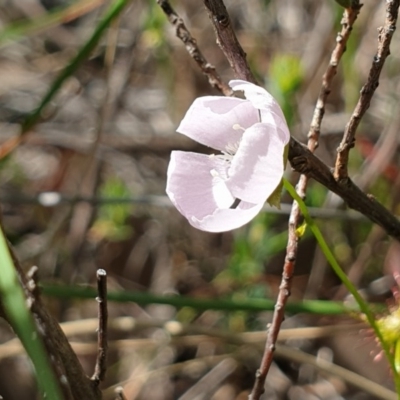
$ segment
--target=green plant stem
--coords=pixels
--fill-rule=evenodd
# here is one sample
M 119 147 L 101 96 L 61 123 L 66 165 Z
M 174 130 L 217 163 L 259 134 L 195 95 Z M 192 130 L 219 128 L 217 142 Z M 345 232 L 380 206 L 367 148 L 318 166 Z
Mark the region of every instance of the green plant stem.
M 48 357 L 41 339 L 42 336 L 38 333 L 32 317 L 26 303 L 25 295 L 18 278 L 8 247 L 6 240 L 0 228 L 0 297 L 3 308 L 9 322 L 21 341 L 31 360 L 35 369 L 39 387 L 43 395 L 45 394 L 47 399 L 56 400 L 63 398 L 60 391 L 59 384 L 50 365 Z
M 28 132 L 39 120 L 43 111 L 59 90 L 67 78 L 71 76 L 78 67 L 91 53 L 99 41 L 103 33 L 111 23 L 119 14 L 130 1 L 131 0 L 115 0 L 110 6 L 97 26 L 94 32 L 78 53 L 73 59 L 63 70 L 55 80 L 37 108 L 26 118 L 22 125 L 20 134 L 22 135 Z
M 69 22 L 91 11 L 95 8 L 100 6 L 106 0 L 80 0 L 62 8 L 58 7 L 32 20 L 22 22 L 18 22 L 7 26 L 0 32 L 0 47 L 6 41 L 11 42 L 20 38 L 26 37 L 64 23 Z
M 283 183 L 285 188 L 293 199 L 297 202 L 308 226 L 314 235 L 321 249 L 332 268 L 341 281 L 352 295 L 356 301 L 361 311 L 365 316 L 369 324 L 373 330 L 380 343 L 389 363 L 393 373 L 397 393 L 400 397 L 400 376 L 396 371 L 394 357 L 390 350 L 389 345 L 385 342 L 368 304 L 361 296 L 355 287 L 341 268 L 330 249 L 318 227 L 310 216 L 307 207 L 294 188 L 286 179 L 283 179 Z
M 109 292 L 107 295 L 108 300 L 119 302 L 134 302 L 142 305 L 153 304 L 165 304 L 177 307 L 189 307 L 200 310 L 207 310 L 211 309 L 215 310 L 263 312 L 267 310 L 273 310 L 275 305 L 274 301 L 266 299 L 198 299 L 184 296 L 174 295 L 156 295 L 144 292 L 118 291 L 120 292 Z M 287 308 L 287 312 L 297 313 L 302 312 L 318 314 L 337 315 L 358 311 L 358 309 L 349 308 L 339 302 L 321 301 L 313 300 L 315 301 L 289 302 Z M 97 296 L 97 292 L 94 288 L 74 286 L 41 284 L 42 293 L 49 296 L 63 298 L 87 298 L 92 299 Z

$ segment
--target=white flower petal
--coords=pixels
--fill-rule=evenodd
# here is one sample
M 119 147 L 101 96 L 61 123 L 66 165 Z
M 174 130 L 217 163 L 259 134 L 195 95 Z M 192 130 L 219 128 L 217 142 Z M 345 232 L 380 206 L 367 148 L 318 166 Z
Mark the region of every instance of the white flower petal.
M 232 204 L 233 204 L 235 199 L 227 187 L 225 182 L 220 176 L 214 176 L 212 182 L 212 189 L 213 197 L 215 201 L 218 208 L 225 209 L 229 209 Z
M 177 151 L 173 151 L 167 173 L 167 185 L 166 190 L 167 194 L 177 209 L 189 220 L 193 217 L 200 219 L 212 214 L 221 207 L 229 208 L 233 204 L 234 199 L 227 188 L 223 180 L 211 172 L 226 168 L 226 163 L 218 158 L 196 153 Z
M 178 132 L 183 134 L 202 144 L 220 151 L 225 151 L 228 146 L 237 143 L 243 134 L 243 130 L 235 129 L 238 124 L 245 129 L 260 121 L 259 113 L 250 102 L 242 99 L 226 97 L 209 96 L 196 99 L 187 112 L 177 130 Z
M 245 203 L 242 208 L 240 204 L 236 209 L 217 209 L 213 214 L 200 219 L 194 217 L 189 220 L 190 224 L 196 228 L 205 231 L 217 233 L 232 230 L 240 227 L 251 221 L 261 210 L 264 203 L 251 205 Z
M 252 103 L 254 107 L 261 111 L 261 122 L 277 125 L 279 129 L 278 133 L 282 138 L 286 144 L 289 142 L 290 136 L 285 117 L 279 105 L 271 94 L 261 87 L 246 81 L 240 80 L 233 80 L 228 83 L 234 91 L 243 91 L 246 98 Z
M 263 203 L 273 192 L 281 181 L 284 170 L 284 163 L 283 156 L 285 144 L 277 133 L 276 126 L 262 123 L 259 123 L 246 130 L 244 134 L 238 150 L 232 161 L 228 174 L 227 186 L 234 197 L 254 204 Z

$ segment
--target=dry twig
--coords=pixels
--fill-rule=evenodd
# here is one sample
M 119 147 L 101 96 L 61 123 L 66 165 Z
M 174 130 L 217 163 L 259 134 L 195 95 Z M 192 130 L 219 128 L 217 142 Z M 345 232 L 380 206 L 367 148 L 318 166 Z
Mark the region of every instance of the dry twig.
M 25 276 L 18 260 L 10 245 L 9 249 L 15 267 L 26 296 L 31 312 L 38 327 L 37 331 L 43 334 L 43 342 L 57 376 L 62 377 L 60 385 L 65 399 L 74 399 L 97 400 L 101 399 L 101 393 L 97 386 L 94 385 L 90 379 L 85 373 L 76 355 L 58 323 L 42 304 L 37 287 L 35 270 L 32 271 L 29 277 Z
M 398 399 L 398 395 L 394 392 L 368 379 L 342 367 L 334 364 L 328 361 L 303 352 L 303 351 L 284 345 L 278 345 L 276 352 L 277 356 L 293 361 L 304 364 L 308 364 L 314 366 L 319 371 L 331 375 L 337 376 L 345 382 L 362 390 L 370 394 L 377 399 L 390 400 L 394 400 Z
M 350 150 L 354 145 L 356 131 L 362 118 L 368 109 L 372 98 L 379 84 L 379 77 L 386 59 L 390 53 L 390 43 L 396 27 L 400 2 L 399 0 L 387 0 L 386 13 L 386 19 L 383 27 L 379 28 L 378 43 L 377 53 L 374 57 L 367 81 L 361 90 L 359 99 L 354 111 L 347 125 L 340 145 L 338 149 L 334 173 L 335 179 L 339 181 L 348 179 L 348 168 L 347 168 Z
M 214 66 L 207 62 L 207 61 L 199 49 L 196 41 L 192 36 L 181 17 L 177 14 L 170 4 L 168 0 L 157 0 L 157 2 L 160 6 L 170 22 L 175 28 L 176 35 L 185 45 L 187 51 L 200 68 L 203 73 L 208 79 L 211 86 L 219 90 L 226 96 L 231 96 L 233 92 L 231 88 L 225 83 L 221 79 Z
M 217 39 L 217 42 L 223 52 L 235 74 L 239 78 L 251 82 L 256 83 L 256 79 L 252 73 L 246 59 L 246 54 L 240 44 L 231 25 L 229 15 L 225 6 L 222 0 L 204 0 L 204 3 L 214 27 Z
M 104 380 L 106 371 L 107 351 L 108 347 L 107 336 L 107 324 L 108 320 L 107 297 L 107 275 L 105 270 L 99 269 L 97 272 L 97 280 L 98 296 L 96 299 L 98 303 L 98 353 L 96 362 L 95 371 L 92 380 L 98 385 L 100 381 Z
M 281 282 L 272 322 L 268 332 L 268 336 L 263 357 L 258 375 L 250 398 L 255 400 L 259 398 L 264 391 L 265 380 L 272 362 L 276 343 L 281 324 L 284 318 L 284 314 L 285 306 L 290 295 L 291 285 L 291 281 L 294 271 L 298 250 L 298 237 L 296 230 L 299 224 L 301 215 L 298 203 L 294 201 L 292 207 L 289 219 L 288 238 Z M 330 62 L 322 78 L 322 85 L 313 115 L 308 136 L 308 149 L 313 154 L 318 145 L 322 120 L 325 112 L 326 101 L 331 89 L 333 79 L 337 72 L 337 67 L 344 52 L 355 21 L 359 13 L 361 6 L 357 0 L 350 8 L 345 9 L 341 23 L 342 28 L 336 39 L 336 45 L 331 55 Z M 301 198 L 305 198 L 308 179 L 308 175 L 302 174 L 296 187 L 297 192 Z
M 400 241 L 400 221 L 371 195 L 366 194 L 355 185 L 351 179 L 338 182 L 334 177 L 329 167 L 325 165 L 322 161 L 310 152 L 307 147 L 303 145 L 292 137 L 289 144 L 289 160 L 293 169 L 302 174 L 304 174 L 320 183 L 343 199 L 349 207 L 362 213 L 372 221 L 382 227 L 387 233 L 387 234 Z
M 325 113 L 326 101 L 331 91 L 332 83 L 334 77 L 337 73 L 338 65 L 346 49 L 347 42 L 352 31 L 354 23 L 358 15 L 362 5 L 361 6 L 358 1 L 353 3 L 352 7 L 345 9 L 341 22 L 342 27 L 341 32 L 338 33 L 336 40 L 336 45 L 331 55 L 330 61 L 322 79 L 322 84 L 313 115 L 308 136 L 308 147 L 313 153 L 318 146 L 319 137 L 320 133 L 322 120 Z

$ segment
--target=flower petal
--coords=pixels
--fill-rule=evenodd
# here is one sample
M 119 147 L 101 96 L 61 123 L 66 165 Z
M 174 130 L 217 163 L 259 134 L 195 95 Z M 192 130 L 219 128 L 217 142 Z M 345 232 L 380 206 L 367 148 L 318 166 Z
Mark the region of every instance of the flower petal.
M 246 130 L 240 143 L 238 150 L 231 163 L 231 167 L 228 171 L 229 178 L 226 182 L 229 189 L 234 197 L 250 203 L 256 204 L 265 202 L 276 188 L 282 179 L 284 168 L 284 150 L 285 144 L 277 133 L 277 127 L 273 125 L 263 123 L 259 123 Z
M 229 83 L 233 90 L 238 91 L 243 91 L 246 98 L 252 103 L 255 108 L 260 110 L 261 116 L 261 122 L 263 122 L 277 125 L 278 129 L 278 133 L 281 137 L 285 144 L 287 144 L 290 138 L 290 133 L 288 129 L 285 117 L 279 105 L 271 94 L 261 87 L 246 81 L 240 80 L 231 80 Z
M 227 166 L 226 162 L 218 158 L 196 153 L 177 151 L 171 152 L 171 160 L 168 168 L 166 192 L 174 205 L 190 222 L 192 218 L 202 219 L 207 216 L 212 214 L 219 208 L 228 208 L 234 203 L 234 199 L 226 186 L 225 181 L 219 176 L 219 172 L 227 174 L 223 171 Z
M 189 219 L 190 224 L 196 228 L 205 231 L 217 233 L 218 232 L 224 232 L 238 228 L 250 222 L 261 210 L 263 206 L 263 203 L 257 204 L 252 204 L 241 202 L 237 208 L 233 209 L 217 209 L 213 214 L 200 219 L 193 217 Z
M 260 121 L 259 113 L 250 102 L 245 100 L 231 97 L 206 96 L 206 97 L 197 98 L 190 107 L 180 124 L 177 131 L 193 139 L 202 144 L 221 151 L 226 151 L 227 147 L 236 144 L 241 138 L 243 131 L 234 128 L 235 125 L 239 125 L 245 129 Z

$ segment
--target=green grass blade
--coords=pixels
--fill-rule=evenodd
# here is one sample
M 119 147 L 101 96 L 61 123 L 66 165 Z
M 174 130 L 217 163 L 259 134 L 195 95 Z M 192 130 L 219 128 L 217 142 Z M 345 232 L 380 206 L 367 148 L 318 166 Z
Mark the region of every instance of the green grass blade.
M 47 399 L 57 400 L 63 398 L 61 394 L 58 382 L 49 363 L 48 357 L 29 310 L 27 306 L 24 292 L 19 282 L 18 278 L 7 244 L 6 240 L 0 228 L 0 297 L 2 306 L 7 317 L 14 330 L 18 336 L 27 352 L 34 366 L 36 373 L 38 385 L 43 395 L 46 394 Z
M 80 0 L 78 2 L 63 8 L 50 11 L 46 14 L 30 21 L 18 22 L 6 27 L 0 33 L 0 44 L 5 44 L 2 42 L 17 40 L 17 39 L 32 35 L 63 23 L 69 22 L 89 12 L 104 3 L 106 0 Z
M 264 299 L 198 299 L 184 296 L 174 295 L 156 295 L 144 292 L 122 291 L 110 292 L 106 295 L 109 301 L 124 302 L 135 302 L 141 305 L 154 304 L 165 304 L 174 306 L 178 308 L 185 307 L 190 307 L 199 310 L 213 310 L 263 312 L 267 310 L 273 310 L 275 306 L 274 300 Z M 338 315 L 356 311 L 338 302 L 324 301 L 314 301 L 288 302 L 287 311 L 294 313 L 304 312 L 317 314 Z M 97 297 L 97 292 L 94 288 L 76 286 L 41 284 L 42 293 L 49 296 L 63 298 L 72 298 L 93 299 Z
M 369 324 L 373 330 L 383 349 L 393 372 L 397 392 L 400 396 L 400 376 L 396 370 L 394 358 L 387 343 L 385 342 L 373 315 L 368 304 L 361 296 L 355 287 L 349 279 L 336 260 L 318 227 L 310 216 L 307 207 L 294 188 L 286 179 L 283 179 L 284 186 L 293 199 L 297 202 L 308 226 L 314 235 L 321 249 L 332 268 L 341 281 L 352 295 L 357 303 L 361 311 L 366 317 Z
M 22 124 L 21 135 L 29 131 L 39 120 L 44 109 L 53 98 L 67 78 L 71 76 L 82 62 L 89 56 L 99 41 L 104 32 L 110 24 L 120 13 L 131 0 L 115 0 L 110 6 L 97 26 L 94 32 L 70 63 L 64 69 L 55 80 L 49 90 L 43 98 L 40 104 L 26 119 Z

